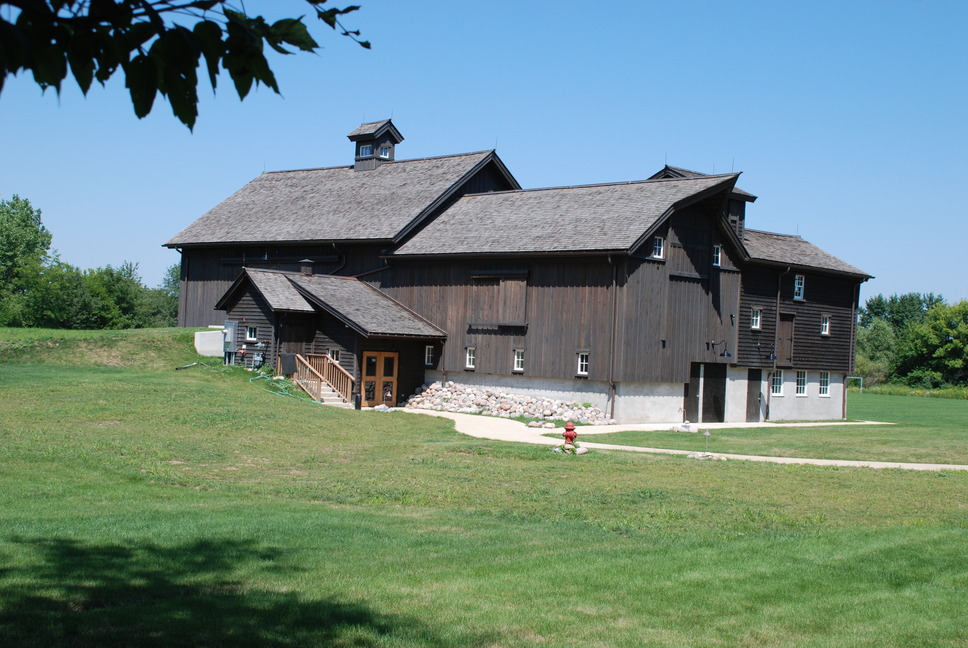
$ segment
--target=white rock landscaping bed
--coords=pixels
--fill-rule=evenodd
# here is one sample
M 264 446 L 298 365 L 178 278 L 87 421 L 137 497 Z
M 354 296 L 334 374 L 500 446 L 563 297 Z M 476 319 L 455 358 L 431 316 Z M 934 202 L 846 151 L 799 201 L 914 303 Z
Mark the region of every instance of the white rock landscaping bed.
M 617 422 L 611 419 L 598 407 L 584 405 L 575 401 L 567 402 L 552 399 L 513 394 L 454 383 L 450 381 L 442 383 L 438 381 L 422 387 L 404 405 L 409 408 L 461 413 L 478 414 L 507 418 L 525 417 L 541 421 L 571 421 L 579 425 L 609 425 Z

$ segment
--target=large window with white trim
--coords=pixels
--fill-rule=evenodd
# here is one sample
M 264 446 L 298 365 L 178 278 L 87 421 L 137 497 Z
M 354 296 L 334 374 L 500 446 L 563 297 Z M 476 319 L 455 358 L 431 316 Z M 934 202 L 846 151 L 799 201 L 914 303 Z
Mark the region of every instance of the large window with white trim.
M 751 311 L 751 329 L 760 330 L 762 325 L 762 310 L 758 308 L 753 308 Z
M 830 397 L 830 372 L 824 371 L 820 372 L 819 381 L 819 395 L 822 397 Z
M 783 370 L 776 369 L 771 377 L 770 388 L 771 395 L 776 396 L 783 396 Z
M 796 371 L 796 396 L 807 396 L 807 371 Z
M 805 275 L 795 275 L 794 280 L 794 291 L 793 298 L 796 300 L 803 300 L 805 293 Z
M 468 346 L 465 350 L 465 369 L 476 369 L 476 347 Z
M 661 259 L 665 259 L 665 238 L 660 236 L 656 236 L 653 241 L 652 258 Z

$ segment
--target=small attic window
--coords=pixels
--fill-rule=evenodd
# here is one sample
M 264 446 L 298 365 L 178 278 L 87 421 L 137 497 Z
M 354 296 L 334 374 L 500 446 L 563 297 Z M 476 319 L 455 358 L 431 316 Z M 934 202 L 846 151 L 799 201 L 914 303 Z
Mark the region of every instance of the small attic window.
M 361 145 L 359 149 L 359 157 L 373 157 L 373 146 L 368 144 L 366 145 Z
M 379 146 L 379 157 L 387 160 L 390 156 L 390 146 Z

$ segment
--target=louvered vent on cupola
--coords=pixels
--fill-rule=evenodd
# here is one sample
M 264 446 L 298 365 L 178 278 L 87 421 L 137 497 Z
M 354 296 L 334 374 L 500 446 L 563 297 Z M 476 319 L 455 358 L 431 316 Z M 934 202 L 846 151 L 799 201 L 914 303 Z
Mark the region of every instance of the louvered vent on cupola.
M 395 148 L 404 138 L 389 119 L 381 121 L 363 124 L 347 136 L 355 145 L 355 171 L 361 171 L 374 169 L 384 162 L 393 161 Z

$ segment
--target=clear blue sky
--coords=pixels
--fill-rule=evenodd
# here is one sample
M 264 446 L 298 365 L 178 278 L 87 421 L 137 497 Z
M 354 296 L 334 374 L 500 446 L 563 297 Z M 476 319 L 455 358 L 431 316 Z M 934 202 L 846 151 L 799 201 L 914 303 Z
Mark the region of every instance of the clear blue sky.
M 876 293 L 936 292 L 953 301 L 968 298 L 964 256 L 968 243 L 968 37 L 968 3 L 963 0 L 881 0 L 866 2 L 573 1 L 361 0 L 362 9 L 346 21 L 374 43 L 370 52 L 314 23 L 311 30 L 324 47 L 319 54 L 271 58 L 284 96 L 262 88 L 241 103 L 224 73 L 216 95 L 202 81 L 199 123 L 191 134 L 160 101 L 145 120 L 135 118 L 120 76 L 83 97 L 70 79 L 60 95 L 41 92 L 29 76 L 8 79 L 0 100 L 0 198 L 18 194 L 40 208 L 63 260 L 83 268 L 136 261 L 148 286 L 158 285 L 165 269 L 180 258 L 160 245 L 262 171 L 342 165 L 352 162 L 352 146 L 344 136 L 362 122 L 391 117 L 407 139 L 397 150 L 398 160 L 495 148 L 524 188 L 644 179 L 667 163 L 705 172 L 743 171 L 738 185 L 760 197 L 747 212 L 748 227 L 799 235 L 877 277 L 862 288 L 862 301 Z M 304 2 L 283 0 L 245 3 L 270 19 L 308 13 Z

